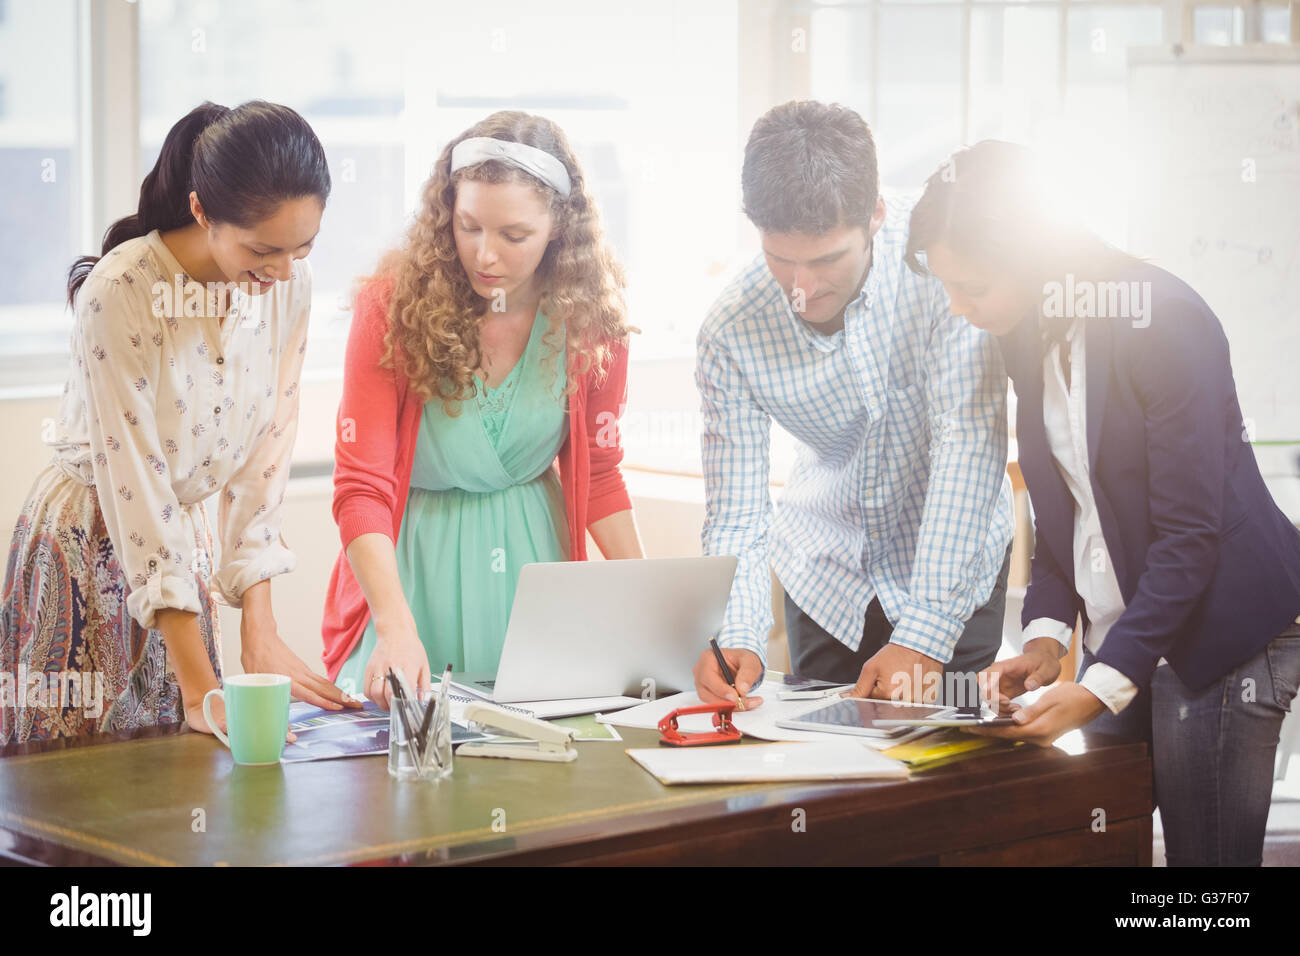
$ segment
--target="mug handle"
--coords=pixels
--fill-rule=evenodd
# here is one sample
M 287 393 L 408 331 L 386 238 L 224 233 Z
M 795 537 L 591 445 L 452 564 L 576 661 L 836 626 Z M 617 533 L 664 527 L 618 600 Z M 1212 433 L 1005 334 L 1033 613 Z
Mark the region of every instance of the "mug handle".
M 214 694 L 220 696 L 224 703 L 225 700 L 222 688 L 216 688 L 206 692 L 203 702 L 202 708 L 205 720 L 215 736 L 228 748 L 231 746 L 228 737 L 218 727 L 212 716 L 210 705 L 210 699 Z

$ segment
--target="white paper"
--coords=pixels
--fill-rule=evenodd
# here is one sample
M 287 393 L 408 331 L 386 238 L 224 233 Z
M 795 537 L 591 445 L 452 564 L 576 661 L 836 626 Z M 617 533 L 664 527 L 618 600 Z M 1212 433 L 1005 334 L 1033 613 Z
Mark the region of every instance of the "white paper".
M 753 710 L 733 712 L 732 723 L 746 736 L 774 742 L 841 741 L 850 736 L 842 733 L 798 730 L 776 727 L 776 721 L 803 715 L 831 703 L 833 699 L 782 701 L 777 698 L 778 692 L 786 687 L 783 683 L 766 681 L 748 695 L 763 697 L 763 703 Z M 660 721 L 675 709 L 700 705 L 702 701 L 694 692 L 685 692 L 645 703 L 621 712 L 596 718 L 602 722 L 623 727 L 656 730 Z M 679 717 L 678 726 L 681 733 L 700 733 L 713 732 L 712 716 L 706 713 Z M 855 737 L 862 744 L 873 749 L 882 750 L 923 735 L 927 729 L 917 731 L 891 738 Z
M 842 736 L 838 740 L 801 743 L 796 746 L 780 743 L 758 746 L 715 746 L 692 748 L 659 747 L 627 750 L 628 755 L 663 783 L 668 784 L 860 779 L 907 779 L 909 772 L 905 764 L 877 753 L 858 739 L 847 739 Z
M 675 709 L 699 705 L 701 699 L 692 691 L 655 699 L 612 714 L 603 713 L 597 718 L 600 722 L 621 727 L 655 730 L 662 719 Z M 710 714 L 687 715 L 679 719 L 679 728 L 684 732 L 709 732 L 713 730 Z

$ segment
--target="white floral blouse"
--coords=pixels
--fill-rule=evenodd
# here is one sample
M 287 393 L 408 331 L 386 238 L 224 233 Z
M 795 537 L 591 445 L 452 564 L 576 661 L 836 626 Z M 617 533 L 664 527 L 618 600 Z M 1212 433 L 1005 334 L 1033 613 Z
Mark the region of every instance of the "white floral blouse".
M 295 260 L 293 276 L 259 297 L 234 292 L 224 321 L 203 307 L 204 290 L 190 280 L 156 232 L 118 245 L 98 263 L 77 294 L 71 370 L 53 440 L 56 464 L 68 475 L 96 488 L 107 530 L 130 587 L 128 610 L 144 628 L 154 627 L 156 611 L 165 607 L 200 612 L 196 575 L 217 568 L 210 580 L 220 600 L 237 608 L 248 586 L 294 568 L 297 561 L 281 538 L 279 509 L 285 492 L 295 436 L 310 303 L 311 273 L 305 260 Z M 195 549 L 195 529 L 207 527 L 202 501 L 219 491 L 219 560 Z

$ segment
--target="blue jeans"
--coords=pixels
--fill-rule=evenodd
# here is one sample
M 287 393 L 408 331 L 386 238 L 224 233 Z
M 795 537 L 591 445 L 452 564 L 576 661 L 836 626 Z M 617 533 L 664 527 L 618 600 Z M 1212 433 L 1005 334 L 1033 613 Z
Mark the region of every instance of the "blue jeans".
M 1105 711 L 1082 730 L 1086 739 L 1107 736 L 1148 742 L 1153 762 L 1155 799 L 1161 813 L 1168 866 L 1258 866 L 1261 862 L 1264 837 L 1271 800 L 1275 759 L 1281 724 L 1296 694 L 1300 673 L 1300 625 L 1293 625 L 1276 637 L 1261 653 L 1199 692 L 1189 690 L 1168 665 L 1156 668 L 1150 687 L 1143 689 L 1118 716 Z M 1080 672 L 1096 659 L 1085 649 Z

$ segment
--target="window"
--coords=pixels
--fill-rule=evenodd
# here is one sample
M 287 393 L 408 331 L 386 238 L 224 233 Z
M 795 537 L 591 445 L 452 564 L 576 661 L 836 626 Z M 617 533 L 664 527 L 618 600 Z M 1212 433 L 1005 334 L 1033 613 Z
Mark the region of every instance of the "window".
M 1193 10 L 1193 17 L 1195 41 L 1200 44 L 1226 46 L 1243 43 L 1245 18 L 1242 10 L 1228 6 L 1204 6 Z
M 1093 226 L 1110 241 L 1126 245 L 1130 196 L 1127 190 L 1114 185 L 1128 182 L 1130 154 L 1128 129 L 1127 52 L 1130 47 L 1156 46 L 1162 42 L 1163 14 L 1159 7 L 1146 4 L 1088 6 L 1071 5 L 1068 14 L 1065 56 L 1066 64 L 1062 123 L 1046 138 L 1031 139 L 1066 165 L 1082 188 L 1082 207 L 1089 210 Z
M 103 5 L 67 0 L 13 5 L 0 0 L 0 251 L 12 277 L 0 289 L 0 386 L 57 388 L 64 379 L 70 314 L 63 305 L 65 272 L 75 255 L 98 250 L 101 212 L 122 215 L 173 122 L 205 98 L 231 106 L 255 97 L 289 104 L 314 124 L 330 160 L 334 189 L 312 260 L 316 279 L 309 375 L 318 381 L 339 377 L 354 281 L 372 270 L 380 254 L 400 241 L 432 163 L 450 137 L 497 109 L 544 112 L 563 126 L 584 164 L 611 240 L 629 272 L 631 319 L 644 333 L 636 339 L 631 386 L 639 464 L 674 470 L 698 469 L 698 404 L 690 379 L 696 329 L 722 285 L 757 249 L 740 209 L 739 174 L 747 123 L 776 102 L 807 96 L 851 105 L 874 126 L 885 186 L 915 190 L 956 145 L 992 137 L 1030 142 L 1077 170 L 1093 191 L 1082 198 L 1098 231 L 1123 242 L 1128 196 L 1097 187 L 1124 175 L 1127 49 L 1182 40 L 1189 43 L 1290 42 L 1291 14 L 1286 3 L 1191 2 L 1177 23 L 1166 0 L 776 0 L 750 8 L 739 0 L 568 0 L 438 4 L 411 0 L 348 0 L 151 0 Z M 110 76 L 139 76 L 139 124 L 127 159 L 105 174 L 104 139 L 135 135 L 134 110 L 94 117 L 80 92 L 107 68 Z M 139 49 L 115 41 L 95 46 L 104 9 L 129 20 Z M 788 24 L 807 26 L 807 45 L 789 55 Z
M 1271 6 L 1261 9 L 1261 38 L 1263 42 L 1285 44 L 1291 42 L 1291 8 L 1287 6 Z
M 584 164 L 610 239 L 630 273 L 633 321 L 645 331 L 636 344 L 639 357 L 692 350 L 694 332 L 735 250 L 738 180 L 734 1 L 608 4 L 592 0 L 568 0 L 541 8 L 521 0 L 486 7 L 377 0 L 358 18 L 354 0 L 328 0 L 305 7 L 291 0 L 218 4 L 205 0 L 140 0 L 141 175 L 153 164 L 169 125 L 205 98 L 231 106 L 255 96 L 291 105 L 313 124 L 328 153 L 335 185 L 312 259 L 316 291 L 310 364 L 339 366 L 349 315 L 341 307 L 356 278 L 372 269 L 381 253 L 399 241 L 431 166 L 448 140 L 497 109 L 518 109 L 545 114 L 561 125 Z
M 815 3 L 812 14 L 810 92 L 815 99 L 837 100 L 857 109 L 872 126 L 879 147 L 882 184 L 887 188 L 915 192 L 957 145 L 994 137 L 1033 144 L 1069 172 L 1080 171 L 1079 181 L 1098 184 L 1124 177 L 1127 47 L 1162 43 L 1165 4 L 1158 2 L 1067 3 L 1056 0 L 938 0 L 918 4 L 895 0 L 861 0 L 841 4 Z M 1080 201 L 1101 233 L 1122 241 L 1126 221 L 1126 196 L 1096 187 Z
M 346 308 L 355 280 L 373 268 L 382 252 L 399 240 L 408 212 L 405 182 L 403 39 L 406 27 L 403 5 L 393 0 L 369 0 L 361 17 L 353 0 L 325 0 L 306 5 L 288 0 L 241 3 L 204 0 L 140 0 L 140 178 L 153 166 L 170 125 L 205 99 L 231 107 L 255 98 L 291 105 L 311 123 L 326 150 L 332 177 L 331 197 L 311 257 L 314 295 L 308 364 L 316 369 L 340 367 L 350 315 Z
M 74 258 L 84 250 L 80 219 L 83 206 L 77 120 L 78 61 L 76 56 L 79 24 L 75 4 L 69 0 L 0 7 L 0 208 L 0 260 L 5 264 L 5 281 L 0 284 L 0 390 L 28 384 L 33 380 L 26 370 L 34 355 L 65 352 L 71 319 L 64 309 L 66 271 Z
M 971 49 L 970 108 L 968 141 L 974 142 L 989 138 L 1029 141 L 1041 136 L 1059 112 L 1060 101 L 1058 92 L 1061 56 L 1059 41 L 1061 11 L 1054 6 L 983 6 L 971 10 Z
M 1127 49 L 1175 41 L 1211 45 L 1290 42 L 1290 7 L 1279 0 L 1260 4 L 1188 2 L 1188 37 L 1182 37 L 1183 23 L 1165 21 L 1170 5 L 1160 0 L 1114 0 L 1107 2 L 1052 0 L 848 0 L 813 3 L 811 11 L 809 96 L 853 106 L 871 124 L 879 146 L 882 183 L 887 187 L 915 191 L 956 145 L 993 137 L 1033 144 L 1087 186 L 1078 201 L 1101 234 L 1122 243 L 1127 226 L 1127 195 L 1102 185 L 1127 181 Z

